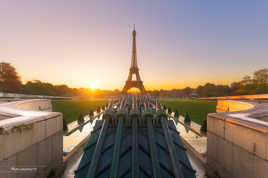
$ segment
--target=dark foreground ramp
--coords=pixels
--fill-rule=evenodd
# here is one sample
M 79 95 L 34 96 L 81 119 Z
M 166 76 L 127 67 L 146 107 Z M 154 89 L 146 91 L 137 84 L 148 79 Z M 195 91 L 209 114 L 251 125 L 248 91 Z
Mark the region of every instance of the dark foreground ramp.
M 75 173 L 75 178 L 89 178 L 93 177 L 106 178 L 118 178 L 129 177 L 136 178 L 140 177 L 149 178 L 173 177 L 180 178 L 195 178 L 195 172 L 192 168 L 186 154 L 186 150 L 182 143 L 178 132 L 173 121 L 168 119 L 162 110 L 160 105 L 146 97 L 128 96 L 112 102 L 108 106 L 102 120 L 97 120 L 88 143 L 84 150 L 84 153 L 78 168 Z

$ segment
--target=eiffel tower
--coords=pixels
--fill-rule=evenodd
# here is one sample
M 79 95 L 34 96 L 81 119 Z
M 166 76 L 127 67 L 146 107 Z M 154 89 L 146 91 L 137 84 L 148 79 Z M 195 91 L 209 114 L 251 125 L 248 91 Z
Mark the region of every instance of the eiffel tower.
M 133 38 L 132 45 L 132 54 L 131 65 L 129 73 L 128 78 L 123 89 L 123 93 L 127 93 L 127 91 L 131 88 L 138 88 L 141 92 L 141 94 L 145 94 L 146 92 L 145 88 L 144 87 L 143 82 L 141 80 L 139 73 L 139 71 L 137 63 L 136 43 L 136 34 L 135 27 L 134 25 L 134 29 L 132 33 Z M 136 80 L 133 80 L 133 75 L 135 74 L 136 76 Z

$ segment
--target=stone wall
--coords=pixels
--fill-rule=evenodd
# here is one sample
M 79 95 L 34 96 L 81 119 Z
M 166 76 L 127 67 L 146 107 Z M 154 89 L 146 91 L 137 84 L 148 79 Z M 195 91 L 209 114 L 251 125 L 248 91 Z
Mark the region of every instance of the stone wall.
M 207 148 L 207 162 L 209 166 L 217 170 L 222 177 L 235 178 L 243 177 L 244 178 L 268 178 L 268 123 L 260 120 L 258 116 L 265 115 L 268 111 L 268 107 L 251 103 L 246 103 L 251 109 L 242 111 L 230 112 L 225 113 L 209 114 L 207 118 L 207 137 L 208 141 Z M 231 103 L 235 105 L 235 110 L 244 102 L 236 101 L 220 101 L 220 106 L 225 106 Z M 244 108 L 244 106 L 240 108 Z
M 0 105 L 0 115 L 4 113 L 8 113 L 16 115 L 15 117 L 8 118 L 4 120 L 0 120 L 0 177 L 46 177 L 51 169 L 60 167 L 62 165 L 63 151 L 63 145 L 62 116 L 60 113 L 44 112 L 47 111 L 51 111 L 51 102 L 48 100 L 26 100 L 24 101 L 13 102 Z
M 27 99 L 72 99 L 72 97 L 66 97 L 58 96 L 54 96 L 38 95 L 23 94 L 13 93 L 8 93 L 0 92 L 0 98 L 10 99 L 15 98 L 20 99 L 18 98 Z
M 0 114 L 0 120 L 3 120 L 11 118 L 11 116 L 4 114 Z
M 256 94 L 254 95 L 244 95 L 230 96 L 214 97 L 206 97 L 200 98 L 198 99 L 205 100 L 253 100 L 268 99 L 268 94 Z
M 26 100 L 18 102 L 17 101 L 16 108 L 23 110 L 38 111 L 46 111 L 51 112 L 52 110 L 52 105 L 50 100 L 43 100 L 37 99 L 39 100 Z

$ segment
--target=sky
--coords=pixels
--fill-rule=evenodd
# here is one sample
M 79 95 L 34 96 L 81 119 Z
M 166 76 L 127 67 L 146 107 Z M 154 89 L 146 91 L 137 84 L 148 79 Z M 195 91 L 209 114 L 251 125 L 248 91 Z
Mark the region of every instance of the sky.
M 23 81 L 33 80 L 37 79 L 55 84 L 66 84 L 72 87 L 96 87 L 102 89 L 122 89 L 128 76 L 131 59 L 131 32 L 135 23 L 137 34 L 137 54 L 141 77 L 146 89 L 179 89 L 187 86 L 196 87 L 207 82 L 218 84 L 229 84 L 234 81 L 240 81 L 244 75 L 250 75 L 256 70 L 268 67 L 268 1 L 264 0 L 226 0 L 222 1 L 208 0 L 155 0 L 151 1 L 138 0 L 12 0 L 2 0 L 0 7 L 0 61 L 10 62 L 17 70 Z

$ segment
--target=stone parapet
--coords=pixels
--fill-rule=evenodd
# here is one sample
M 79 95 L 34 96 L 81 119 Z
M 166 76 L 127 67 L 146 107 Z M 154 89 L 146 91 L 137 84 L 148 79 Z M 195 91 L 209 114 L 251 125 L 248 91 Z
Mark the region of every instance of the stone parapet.
M 224 177 L 238 178 L 240 177 L 249 178 L 253 177 L 266 178 L 268 174 L 268 123 L 262 118 L 268 114 L 268 106 L 260 104 L 242 101 L 222 100 L 218 102 L 219 108 L 229 107 L 231 112 L 227 112 L 208 114 L 207 119 L 207 137 L 208 141 L 207 148 L 207 159 L 208 165 L 218 170 L 221 176 Z M 240 107 L 241 111 L 238 111 Z
M 63 136 L 62 113 L 55 113 L 51 112 L 51 101 L 43 99 L 36 99 L 34 100 L 26 100 L 1 104 L 0 107 L 0 115 L 8 115 L 10 116 L 0 121 L 0 177 L 11 177 L 19 175 L 23 177 L 46 177 L 51 168 L 56 168 L 62 164 L 63 152 Z

